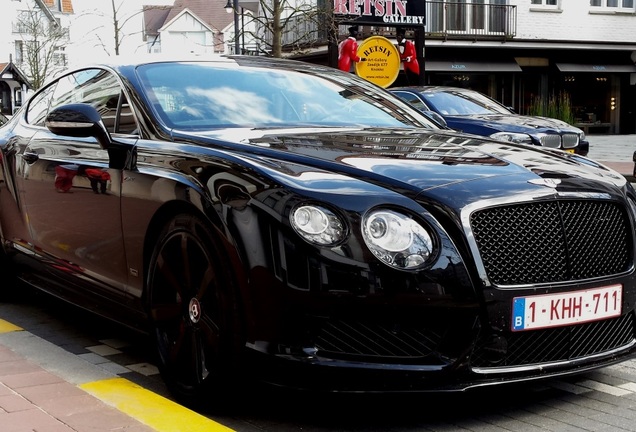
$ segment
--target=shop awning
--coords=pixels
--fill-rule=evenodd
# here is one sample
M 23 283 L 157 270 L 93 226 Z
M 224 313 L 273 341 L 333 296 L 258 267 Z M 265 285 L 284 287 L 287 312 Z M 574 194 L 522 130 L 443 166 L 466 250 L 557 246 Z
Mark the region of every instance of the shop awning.
M 590 64 L 568 63 L 556 63 L 557 68 L 562 72 L 582 72 L 605 73 L 636 73 L 636 65 L 630 64 Z
M 459 73 L 482 72 L 521 72 L 520 66 L 512 60 L 508 61 L 498 61 L 494 62 L 490 61 L 479 62 L 473 61 L 442 61 L 436 60 L 426 61 L 425 59 L 425 70 L 433 72 L 450 72 Z

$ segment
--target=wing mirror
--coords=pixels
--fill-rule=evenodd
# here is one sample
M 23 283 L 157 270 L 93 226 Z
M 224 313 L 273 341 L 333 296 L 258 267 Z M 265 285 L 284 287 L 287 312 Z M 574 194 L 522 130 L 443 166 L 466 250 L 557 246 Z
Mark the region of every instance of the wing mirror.
M 108 148 L 111 143 L 110 135 L 105 126 L 98 111 L 92 105 L 77 103 L 79 104 L 69 104 L 60 106 L 52 110 L 47 116 L 45 121 L 45 125 L 52 133 L 62 136 L 83 138 L 88 137 L 95 137 L 103 148 Z

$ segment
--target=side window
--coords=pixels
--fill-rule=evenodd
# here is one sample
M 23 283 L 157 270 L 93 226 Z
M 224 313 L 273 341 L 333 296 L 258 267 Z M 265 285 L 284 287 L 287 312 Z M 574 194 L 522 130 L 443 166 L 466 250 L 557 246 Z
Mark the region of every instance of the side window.
M 120 92 L 119 107 L 119 113 L 118 120 L 115 126 L 115 133 L 132 134 L 136 132 L 137 128 L 134 116 L 131 109 L 126 97 L 123 91 Z
M 115 76 L 107 71 L 99 69 L 88 69 L 76 72 L 60 79 L 51 104 L 51 108 L 70 103 L 83 103 L 92 105 L 99 112 L 106 127 L 110 133 L 132 133 L 137 127 L 129 105 Z
M 44 126 L 44 121 L 48 112 L 51 99 L 56 85 L 54 84 L 44 89 L 32 97 L 29 103 L 26 115 L 26 119 L 28 123 L 37 126 Z
M 428 106 L 427 108 L 422 101 L 416 96 L 410 93 L 397 91 L 394 93 L 418 109 L 424 111 L 428 110 Z

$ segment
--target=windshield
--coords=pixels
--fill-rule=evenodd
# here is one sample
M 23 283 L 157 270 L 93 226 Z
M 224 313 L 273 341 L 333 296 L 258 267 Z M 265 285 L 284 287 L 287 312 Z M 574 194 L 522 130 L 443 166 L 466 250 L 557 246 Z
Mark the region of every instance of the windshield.
M 509 110 L 492 99 L 478 92 L 456 91 L 446 90 L 437 92 L 423 93 L 427 103 L 431 106 L 432 109 L 443 115 L 471 115 L 498 114 L 511 115 Z
M 333 74 L 323 68 L 317 73 L 308 68 L 304 70 L 294 70 L 249 66 L 237 67 L 234 63 L 161 63 L 145 65 L 138 68 L 138 73 L 147 96 L 158 116 L 168 127 L 183 130 L 201 130 L 231 127 L 249 127 L 258 128 L 281 127 L 322 126 L 386 127 L 436 127 L 403 102 L 386 92 L 381 93 L 368 83 L 357 85 L 357 78 L 343 77 L 339 71 Z

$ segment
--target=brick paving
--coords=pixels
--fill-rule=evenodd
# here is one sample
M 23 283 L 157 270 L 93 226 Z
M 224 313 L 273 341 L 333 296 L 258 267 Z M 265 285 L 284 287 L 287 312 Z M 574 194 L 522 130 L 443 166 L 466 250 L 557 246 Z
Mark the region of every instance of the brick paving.
M 92 396 L 58 376 L 33 363 L 5 346 L 0 345 L 0 431 L 5 432 L 110 432 L 150 432 L 154 430 Z

